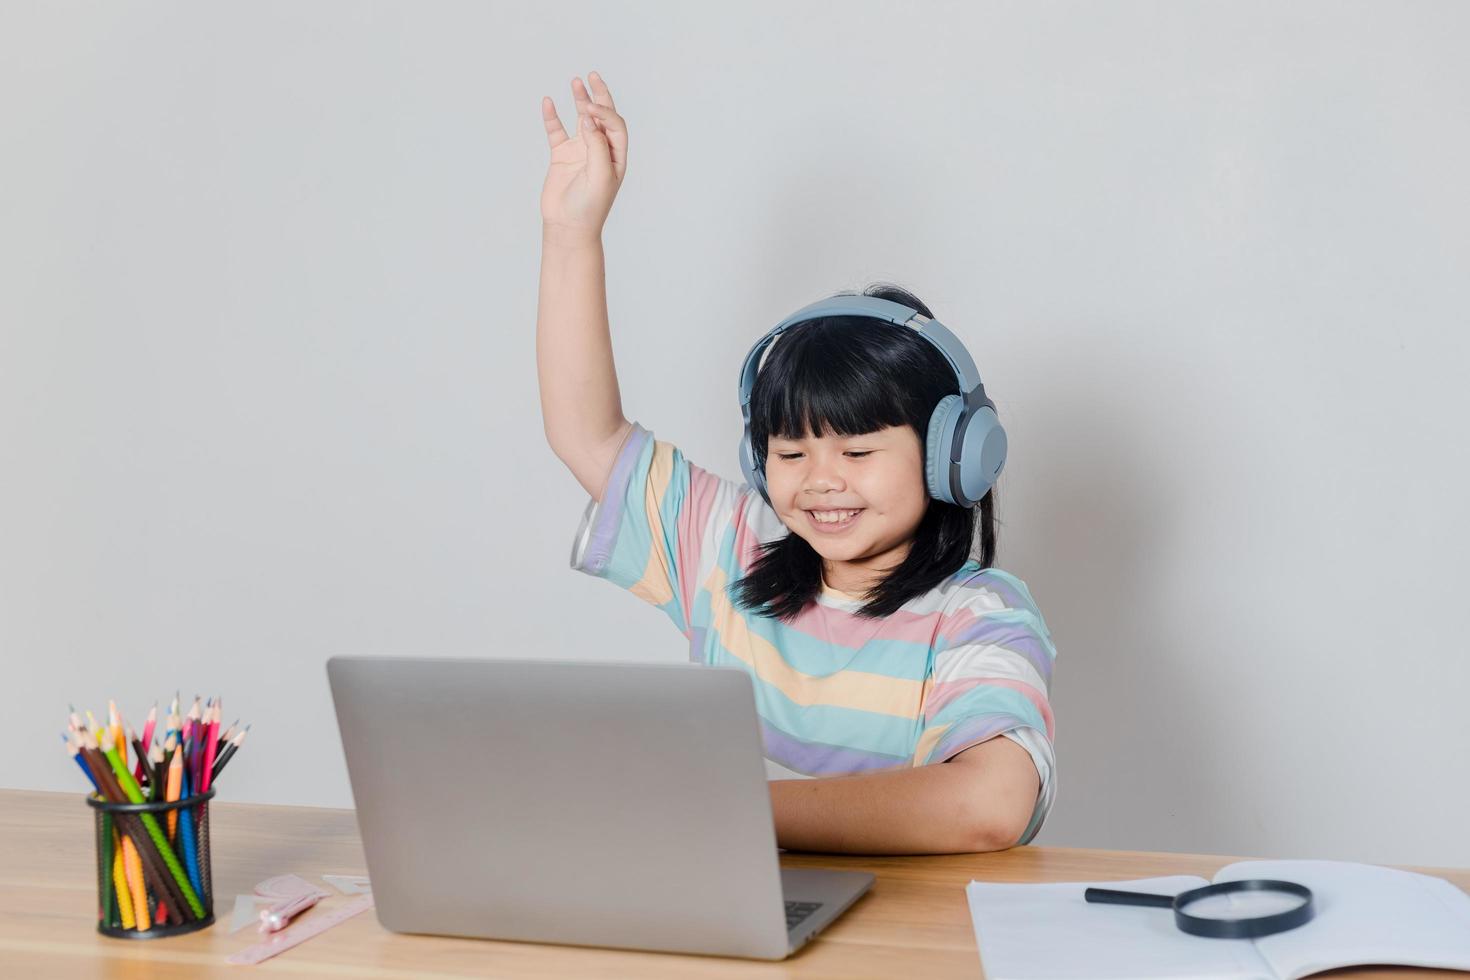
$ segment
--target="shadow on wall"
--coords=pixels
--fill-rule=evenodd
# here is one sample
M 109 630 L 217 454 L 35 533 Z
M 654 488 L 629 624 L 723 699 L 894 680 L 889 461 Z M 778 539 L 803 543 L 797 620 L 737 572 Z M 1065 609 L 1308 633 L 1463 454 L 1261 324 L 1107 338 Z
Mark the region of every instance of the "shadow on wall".
M 1182 809 L 1172 802 L 1188 798 L 1191 810 L 1217 806 L 1225 813 L 1229 788 L 1190 774 L 1210 772 L 1208 759 L 1178 769 L 1162 763 L 1170 753 L 1199 742 L 1171 726 L 1172 738 L 1161 738 L 1164 719 L 1200 717 L 1184 706 L 1208 700 L 1208 692 L 1190 690 L 1190 678 L 1179 670 L 1189 659 L 1173 656 L 1177 642 L 1160 611 L 1169 600 L 1170 565 L 1189 529 L 1174 496 L 1183 480 L 1158 433 L 1160 414 L 1139 412 L 1136 400 L 1115 397 L 1125 378 L 1096 371 L 1098 364 L 1117 364 L 1122 352 L 1113 338 L 1131 331 L 1115 326 L 1070 324 L 1026 329 L 1040 338 L 1036 355 L 1047 359 L 1047 389 L 1016 409 L 1014 444 L 1025 447 L 1025 484 L 1000 485 L 1002 515 L 1021 517 L 1025 541 L 1010 540 L 1001 528 L 1001 568 L 1017 549 L 1030 557 L 1039 599 L 1059 652 L 1050 698 L 1056 718 L 1057 796 L 1051 815 L 1034 843 L 1147 850 L 1193 850 L 1194 829 L 1184 824 L 1161 832 Z M 1137 373 L 1155 371 L 1155 365 L 1139 363 Z

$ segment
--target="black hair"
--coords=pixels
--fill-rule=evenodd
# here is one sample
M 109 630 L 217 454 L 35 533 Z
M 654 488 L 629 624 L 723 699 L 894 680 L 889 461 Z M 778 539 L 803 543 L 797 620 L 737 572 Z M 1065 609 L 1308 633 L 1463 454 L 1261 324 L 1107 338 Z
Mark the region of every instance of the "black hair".
M 914 332 L 867 316 L 829 316 L 806 321 L 784 331 L 767 352 L 751 391 L 749 438 L 759 466 L 764 467 L 770 436 L 797 439 L 820 433 L 855 436 L 898 425 L 910 425 L 924 446 L 930 414 L 944 395 L 961 393 L 955 373 L 942 353 Z M 993 486 L 974 507 L 960 507 L 931 497 L 906 558 L 863 596 L 865 603 L 855 614 L 872 619 L 889 615 L 910 599 L 930 590 L 977 556 L 982 568 L 991 567 L 996 551 Z M 760 546 L 760 554 L 743 577 L 729 588 L 735 604 L 769 618 L 790 619 L 816 598 L 822 586 L 822 557 L 801 535 L 790 533 Z M 872 284 L 863 293 L 903 304 L 932 319 L 934 315 L 917 297 L 896 285 Z M 980 549 L 974 555 L 977 533 Z

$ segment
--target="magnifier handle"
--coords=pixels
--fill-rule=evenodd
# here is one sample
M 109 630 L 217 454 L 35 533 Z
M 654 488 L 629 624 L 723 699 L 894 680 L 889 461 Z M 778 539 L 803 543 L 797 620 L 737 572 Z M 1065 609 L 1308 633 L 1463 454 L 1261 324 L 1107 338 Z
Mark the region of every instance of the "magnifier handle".
M 1086 902 L 1169 908 L 1174 904 L 1174 896 L 1143 893 L 1090 887 L 1085 890 L 1084 895 Z

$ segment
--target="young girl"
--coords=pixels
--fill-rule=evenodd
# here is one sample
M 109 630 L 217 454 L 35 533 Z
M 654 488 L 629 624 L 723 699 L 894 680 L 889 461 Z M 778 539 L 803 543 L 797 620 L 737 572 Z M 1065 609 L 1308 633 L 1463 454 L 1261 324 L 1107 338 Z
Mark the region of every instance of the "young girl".
M 577 77 L 571 83 L 579 118 L 576 137 L 567 136 L 549 96 L 542 101 L 551 160 L 541 199 L 544 233 L 536 348 L 543 415 L 548 443 L 591 496 L 573 545 L 572 568 L 613 582 L 664 611 L 689 641 L 692 661 L 743 667 L 752 677 L 762 731 L 778 845 L 788 849 L 877 853 L 941 853 L 1001 849 L 1032 840 L 1055 797 L 1054 725 L 1047 697 L 1056 648 L 1025 583 L 995 567 L 994 489 L 971 508 L 936 499 L 927 488 L 925 439 L 931 415 L 942 397 L 961 393 L 955 370 L 939 349 L 912 330 L 866 316 L 827 316 L 790 325 L 766 351 L 750 393 L 748 432 L 758 479 L 737 484 L 706 471 L 623 415 L 607 322 L 601 230 L 626 171 L 629 131 L 602 79 L 593 71 L 590 94 Z M 872 287 L 864 294 L 893 301 L 932 319 L 929 309 L 901 288 Z M 980 555 L 970 556 L 979 523 Z

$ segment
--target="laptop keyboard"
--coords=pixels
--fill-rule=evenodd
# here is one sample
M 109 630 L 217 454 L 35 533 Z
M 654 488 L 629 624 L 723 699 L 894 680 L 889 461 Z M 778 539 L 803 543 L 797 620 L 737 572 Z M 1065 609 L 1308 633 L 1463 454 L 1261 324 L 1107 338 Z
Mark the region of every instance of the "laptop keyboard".
M 821 907 L 822 903 L 805 902 L 786 900 L 785 908 L 788 931 L 792 929 L 808 917 L 817 909 Z

